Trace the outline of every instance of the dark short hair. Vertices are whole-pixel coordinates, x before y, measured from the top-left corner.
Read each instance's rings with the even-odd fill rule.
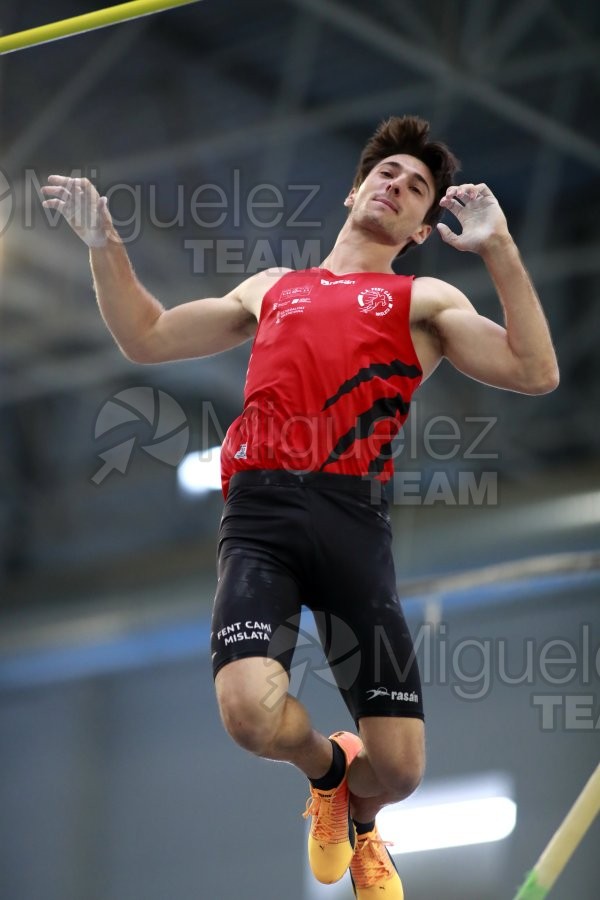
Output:
[[[430,125],[427,121],[415,116],[392,116],[382,122],[363,148],[354,180],[353,187],[358,189],[369,173],[379,162],[390,156],[398,154],[406,154],[421,160],[429,169],[435,182],[435,198],[424,219],[425,223],[434,226],[440,220],[443,210],[439,207],[439,202],[453,182],[454,175],[460,169],[460,162],[447,145],[441,142],[429,140]],[[402,249],[401,254],[407,251],[415,243],[411,241]]]

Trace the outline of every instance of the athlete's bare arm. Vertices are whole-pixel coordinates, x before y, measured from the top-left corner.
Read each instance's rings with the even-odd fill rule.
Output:
[[[167,310],[137,279],[126,251],[113,225],[106,202],[87,179],[76,179],[52,175],[43,191],[46,197],[43,205],[60,211],[80,238],[88,245],[97,298],[103,318],[121,350],[131,360],[144,363],[156,363],[210,355],[235,347],[252,337],[256,330],[262,298],[268,289],[285,270],[268,270],[250,277],[225,296],[192,301]]]
[[[254,336],[256,332],[262,299],[277,278],[286,270],[269,270],[251,276],[226,295],[218,298],[205,298],[182,303],[168,310],[160,307],[146,328],[140,331],[139,338],[127,354],[130,359],[143,363],[155,363],[207,356],[228,350],[243,343]],[[92,251],[93,267],[100,306],[103,306],[103,290],[99,286],[103,279],[99,276],[100,264],[96,258],[98,251]]]
[[[167,310],[138,282],[121,242],[112,242],[105,248],[91,249],[90,254],[97,298],[104,320],[124,354],[133,361],[141,363],[157,363],[202,357],[222,352],[244,343],[256,333],[262,298],[282,272],[270,270],[253,275],[223,297],[192,300]]]
[[[423,330],[428,336],[429,356],[444,356],[459,370],[472,378],[494,386],[528,394],[539,394],[551,391],[558,385],[559,375],[557,362],[548,326],[536,292],[524,267],[497,200],[487,186],[467,184],[450,188],[440,204],[456,216],[462,227],[461,234],[455,234],[445,225],[437,226],[443,239],[456,249],[478,253],[482,258],[493,281],[504,312],[505,328],[478,313],[463,293],[453,286],[434,278],[417,278],[413,288],[414,316],[419,320]],[[430,368],[434,367],[434,359],[429,361]]]

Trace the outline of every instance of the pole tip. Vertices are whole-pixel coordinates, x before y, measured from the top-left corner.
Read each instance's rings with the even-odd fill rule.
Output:
[[[539,884],[537,874],[535,869],[528,873],[526,880],[520,889],[514,900],[544,900],[548,893],[548,889]]]

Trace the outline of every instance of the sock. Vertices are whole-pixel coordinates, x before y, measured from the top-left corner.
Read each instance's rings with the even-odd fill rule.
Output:
[[[375,829],[375,820],[367,823],[361,823],[353,819],[356,829],[357,835],[362,835],[370,832]]]
[[[341,746],[334,741],[330,741],[333,748],[333,757],[331,767],[325,775],[318,779],[309,779],[311,784],[315,789],[324,791],[336,788],[340,785],[344,777],[346,770],[346,758]]]

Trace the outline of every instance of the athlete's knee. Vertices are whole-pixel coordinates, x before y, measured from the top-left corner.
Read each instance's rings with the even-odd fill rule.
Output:
[[[227,732],[234,741],[246,750],[260,756],[265,755],[275,740],[280,724],[283,703],[270,703],[269,689],[265,687],[260,664],[255,659],[239,661],[225,667],[219,673],[216,680],[217,699],[222,722]]]
[[[245,750],[260,756],[264,754],[272,744],[277,731],[279,717],[275,711],[268,710],[257,701],[248,697],[232,695],[222,695],[219,699],[219,705],[222,722],[227,732],[234,741]]]
[[[366,717],[360,721],[360,732],[371,767],[385,794],[399,800],[404,799],[416,790],[422,779],[425,767],[425,738],[423,722],[413,717],[372,717]]]
[[[398,757],[381,760],[375,768],[376,776],[386,790],[398,801],[405,799],[416,790],[423,778],[425,766],[421,754],[415,753],[413,754],[403,754]]]

